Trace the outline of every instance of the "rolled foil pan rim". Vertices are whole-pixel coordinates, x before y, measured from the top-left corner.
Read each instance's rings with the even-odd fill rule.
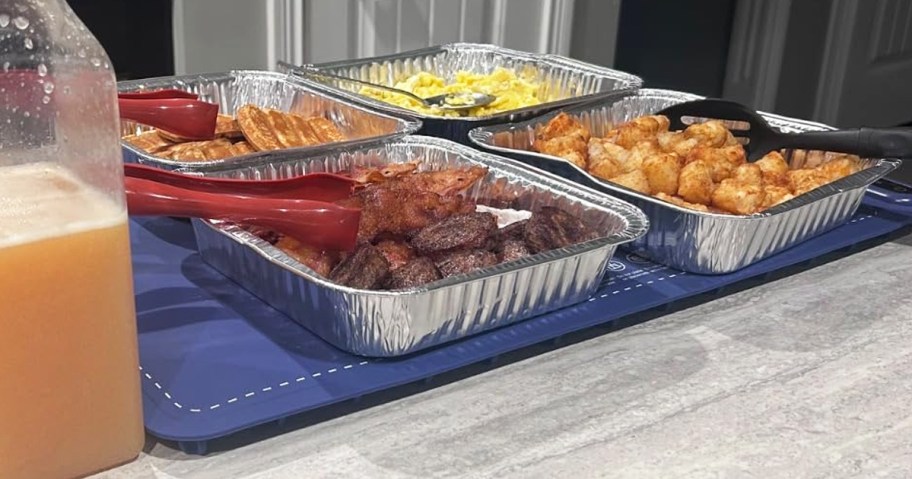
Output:
[[[581,103],[595,100],[615,92],[633,92],[641,87],[643,80],[633,74],[596,65],[556,54],[538,54],[510,49],[494,45],[462,42],[428,47],[400,53],[355,59],[313,64],[296,65],[286,62],[278,62],[279,71],[298,73],[302,79],[316,88],[322,89],[352,101],[360,102],[376,109],[393,113],[400,116],[408,116],[424,121],[476,123],[496,121]],[[481,117],[449,117],[425,114],[404,108],[325,83],[317,79],[318,75],[308,72],[308,68],[323,71],[415,58],[434,54],[460,50],[500,54],[533,62],[562,68],[579,73],[595,75],[621,83],[622,87],[616,90],[600,92],[567,98],[497,113]]]

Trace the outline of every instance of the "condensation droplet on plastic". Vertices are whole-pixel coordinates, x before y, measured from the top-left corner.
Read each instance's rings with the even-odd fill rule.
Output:
[[[55,86],[52,81],[47,81],[44,85],[43,89],[46,94],[51,94],[54,90]]]
[[[34,46],[32,41],[31,38],[27,37],[24,40],[24,44],[25,48],[31,50],[33,47]]]
[[[3,68],[4,72],[8,72],[10,67],[10,63],[9,61],[5,61],[3,64]]]
[[[43,104],[47,104],[50,103],[51,98],[47,95],[44,95],[42,98],[42,102]]]
[[[109,70],[111,68],[109,63],[108,62],[104,62],[103,64],[103,68],[106,70]]]
[[[71,92],[71,88],[68,86],[64,86],[63,91],[64,94],[69,95]]]
[[[86,52],[84,49],[80,49],[77,53],[78,57],[81,58],[85,58],[86,56]]]
[[[23,30],[27,28],[29,25],[29,21],[26,17],[18,16],[13,19],[13,23],[19,30]]]
[[[38,65],[37,69],[39,76],[43,77],[47,75],[47,68],[45,64],[42,63]]]
[[[90,60],[90,62],[93,66],[97,67],[101,65],[101,61],[100,59],[96,57],[92,57]]]
[[[27,118],[31,116],[31,113],[28,111],[26,111],[23,113],[26,118],[27,116]]]
[[[0,14],[0,28],[4,28],[8,26],[10,22],[10,16],[7,14]]]

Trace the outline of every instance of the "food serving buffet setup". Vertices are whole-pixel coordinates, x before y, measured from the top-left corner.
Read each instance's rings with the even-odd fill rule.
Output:
[[[151,435],[178,442],[185,452],[205,454],[209,441],[256,426],[422,380],[577,331],[709,293],[881,237],[912,224],[912,192],[882,178],[900,164],[876,134],[844,148],[821,124],[767,114],[761,119],[779,132],[806,134],[769,151],[758,151],[761,139],[745,140],[745,116],[698,116],[687,123],[663,109],[701,99],[688,93],[644,89],[636,76],[552,55],[535,55],[486,45],[452,44],[397,55],[318,65],[280,65],[281,72],[242,71],[122,82],[121,99],[160,95],[182,95],[219,106],[213,134],[203,138],[127,120],[122,122],[136,294],[145,425]]]

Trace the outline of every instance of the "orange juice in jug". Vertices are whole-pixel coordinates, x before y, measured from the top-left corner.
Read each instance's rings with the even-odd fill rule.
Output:
[[[129,238],[125,201],[115,78],[107,54],[63,0],[0,0],[0,285],[0,478],[32,479],[81,477],[134,459],[140,451],[144,440]]]

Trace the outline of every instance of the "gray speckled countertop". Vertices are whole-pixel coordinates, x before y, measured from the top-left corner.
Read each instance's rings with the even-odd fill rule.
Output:
[[[101,475],[105,478],[258,478],[345,477],[391,478],[456,477],[877,477],[912,478],[912,235],[810,270],[609,334],[593,335],[560,349],[553,349],[431,389],[253,442],[249,436],[205,457],[188,456],[150,438],[144,453],[136,462]]]

